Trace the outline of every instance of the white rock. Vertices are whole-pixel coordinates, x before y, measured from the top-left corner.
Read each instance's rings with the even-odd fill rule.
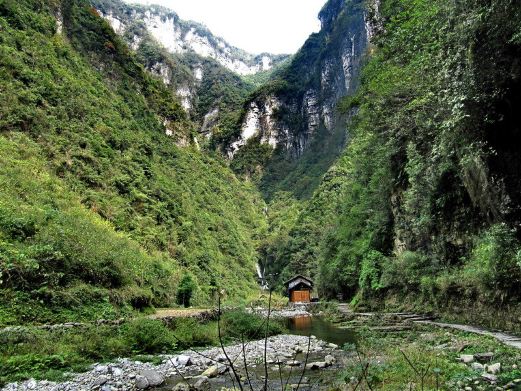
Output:
[[[484,379],[490,382],[496,382],[497,380],[497,376],[494,375],[489,373],[484,373],[480,376]]]
[[[501,363],[497,363],[486,366],[486,368],[487,372],[495,375],[496,374],[500,373],[501,369]]]
[[[137,375],[135,379],[135,385],[137,389],[145,389],[149,387],[149,383],[146,377],[139,375]]]
[[[149,384],[149,386],[155,387],[160,385],[164,382],[164,378],[161,374],[154,370],[144,370],[139,374],[142,376],[146,378]]]
[[[467,364],[474,362],[474,355],[461,355],[459,358],[460,361]]]
[[[202,376],[206,376],[204,377],[211,378],[215,377],[219,374],[219,370],[217,366],[218,365],[213,365],[206,369],[201,375]]]
[[[186,355],[179,355],[172,360],[174,366],[177,367],[182,367],[189,366],[193,364],[192,359],[190,356]]]
[[[336,361],[335,357],[331,355],[327,355],[324,360],[327,365],[327,366],[331,366]]]
[[[327,366],[326,362],[314,362],[306,365],[306,369],[311,370],[323,369],[324,368]]]
[[[481,372],[485,370],[485,366],[482,364],[477,362],[473,362],[471,365],[471,368],[476,371],[480,371]]]

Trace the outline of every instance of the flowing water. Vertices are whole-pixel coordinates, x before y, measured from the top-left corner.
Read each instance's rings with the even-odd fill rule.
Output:
[[[339,328],[326,320],[319,317],[303,316],[299,316],[286,319],[286,326],[290,334],[307,336],[312,335],[316,336],[318,339],[341,346],[347,343],[356,343],[356,336],[353,331]],[[308,384],[301,388],[304,390],[317,390],[322,389],[324,385],[330,384],[338,379],[339,374],[341,370],[341,359],[344,353],[337,350],[335,354],[338,360],[337,363],[330,367],[319,371],[307,371],[303,381]],[[294,384],[299,383],[302,372],[302,367],[288,370],[287,367],[281,367],[281,373],[273,370],[274,364],[269,364],[269,370],[268,389],[280,390],[281,386],[280,382],[280,378],[289,384]],[[249,373],[251,377],[252,387],[255,391],[263,388],[264,365],[262,363],[262,357],[259,357],[259,364],[254,367],[249,367]],[[210,390],[219,390],[223,388],[232,388],[234,385],[229,373],[228,375],[210,379]],[[183,381],[180,377],[175,376],[167,380],[167,383],[160,388],[160,390],[171,390],[176,383]],[[308,362],[319,361],[323,361],[326,353],[322,352],[319,353],[315,352],[309,355]],[[298,353],[294,359],[304,362],[306,358],[306,353]]]
[[[291,334],[308,336],[309,335],[314,335],[319,339],[327,342],[336,344],[340,347],[347,343],[353,344],[356,343],[356,335],[352,330],[342,329],[336,326],[330,322],[320,317],[302,316],[297,316],[299,317],[288,318],[286,325]]]

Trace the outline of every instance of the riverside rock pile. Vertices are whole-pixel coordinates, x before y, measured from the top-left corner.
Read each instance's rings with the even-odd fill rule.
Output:
[[[81,391],[94,390],[107,391],[148,389],[162,385],[167,378],[182,376],[191,379],[203,389],[208,387],[207,379],[227,375],[230,369],[228,365],[228,361],[220,348],[213,348],[198,352],[186,351],[181,354],[160,356],[163,360],[161,364],[157,365],[126,359],[121,359],[109,364],[99,364],[93,365],[91,370],[84,373],[71,375],[70,380],[62,383],[31,380],[6,385],[2,391]],[[304,363],[302,357],[308,351],[308,342],[310,354],[313,358],[321,357],[320,361],[308,361],[306,370],[316,370],[325,368],[333,365],[340,351],[336,345],[327,343],[312,337],[289,335],[281,335],[268,338],[267,355],[267,363],[272,367],[291,367],[302,370]],[[264,347],[264,339],[247,343],[245,347],[247,365],[250,370],[263,365]],[[234,362],[234,366],[240,371],[244,366],[242,351],[242,343],[226,347],[226,353]],[[299,353],[301,358],[297,360]]]

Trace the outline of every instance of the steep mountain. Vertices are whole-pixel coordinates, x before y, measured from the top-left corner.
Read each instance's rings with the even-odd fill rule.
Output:
[[[282,276],[305,271],[317,278],[323,295],[331,297],[338,295],[362,305],[387,305],[402,308],[417,306],[424,310],[433,309],[497,327],[519,328],[521,267],[521,187],[519,146],[521,119],[521,5],[513,1],[383,0],[369,20],[375,32],[369,58],[363,69],[361,85],[356,95],[344,99],[341,106],[345,112],[356,110],[349,123],[350,142],[341,158],[328,172],[311,200],[286,231],[288,238],[270,251],[273,268],[282,270]]]
[[[256,237],[263,228],[263,202],[253,189],[237,180],[223,160],[210,157],[199,151],[194,141],[195,127],[177,99],[161,80],[146,72],[130,49],[87,0],[5,0],[0,2],[0,292],[0,324],[115,317],[123,312],[153,306],[175,305],[179,281],[189,275],[194,280],[193,303],[208,303],[217,288],[225,287],[230,297],[243,297],[255,287]]]
[[[254,55],[232,46],[222,38],[216,36],[205,26],[196,22],[183,20],[172,10],[156,5],[145,6],[139,5],[130,5],[118,0],[97,0],[94,4],[118,34],[127,36],[131,41],[133,50],[138,48],[145,32],[153,37],[171,53],[180,54],[192,52],[202,57],[210,57],[226,68],[240,75],[250,75],[260,72],[270,70],[288,57],[287,55],[275,55],[268,53]]]
[[[274,55],[266,53],[253,55],[230,45],[221,38],[215,36],[204,26],[195,22],[182,20],[174,11],[158,6],[129,5],[120,0],[91,0],[92,4],[136,53],[140,62],[151,72],[161,77],[180,99],[184,107],[196,123],[200,134],[199,141],[204,142],[213,135],[217,141],[225,134],[232,132],[239,126],[243,103],[254,89],[258,79],[264,80],[272,70],[287,60],[288,55]]]
[[[359,82],[359,74],[371,31],[368,22],[369,12],[364,1],[352,1],[337,0],[327,2],[319,14],[322,26],[320,32],[311,35],[299,51],[286,66],[276,72],[269,82],[258,89],[246,103],[240,133],[232,134],[226,146],[228,153],[234,160],[233,167],[239,172],[253,175],[263,166],[260,182],[261,189],[269,199],[277,191],[289,191],[299,198],[308,198],[320,181],[321,177],[340,154],[344,147],[347,138],[346,125],[347,114],[338,113],[337,106],[340,98],[354,94]]]

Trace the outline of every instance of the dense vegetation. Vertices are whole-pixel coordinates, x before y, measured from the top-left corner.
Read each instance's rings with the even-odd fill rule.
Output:
[[[86,1],[0,1],[0,227],[0,324],[10,323],[112,317],[120,311],[175,304],[177,284],[188,273],[194,278],[192,303],[203,303],[211,298],[218,286],[225,286],[231,297],[246,296],[254,284],[255,236],[263,224],[261,213],[263,202],[250,187],[239,182],[223,162],[199,152],[195,146],[180,148],[176,144],[191,145],[193,126],[175,98],[162,82],[147,73],[122,41]]]
[[[519,156],[515,151],[519,144],[521,69],[519,62],[521,55],[521,8],[518,3],[507,1],[476,1],[465,2],[409,0],[383,0],[377,23],[383,24],[383,31],[375,39],[370,58],[364,68],[361,87],[357,96],[346,98],[342,104],[344,110],[357,109],[357,114],[350,125],[350,142],[343,156],[326,176],[321,186],[295,224],[278,260],[288,273],[305,270],[319,278],[322,293],[328,296],[342,294],[344,298],[366,303],[399,296],[440,309],[471,305],[477,300],[490,308],[514,309],[520,298],[521,264],[518,226],[520,219]],[[503,319],[514,328],[516,316],[513,311]]]
[[[30,329],[0,334],[0,384],[30,378],[64,381],[68,373],[88,370],[91,364],[127,357],[139,360],[160,363],[163,359],[158,354],[170,354],[187,349],[220,345],[216,320],[204,321],[188,318],[180,318],[166,325],[160,320],[140,318],[129,321],[119,326],[88,326],[78,329],[55,331]],[[240,310],[225,313],[220,321],[222,341],[226,343],[265,337],[266,326],[263,318]],[[271,321],[268,330],[268,335],[280,334],[284,329],[281,322]]]

